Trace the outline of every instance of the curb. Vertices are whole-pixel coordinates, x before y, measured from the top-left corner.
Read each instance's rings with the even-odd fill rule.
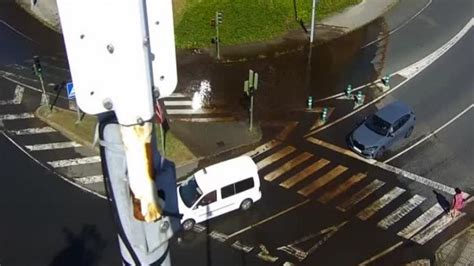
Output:
[[[39,113],[39,109],[44,107],[43,106],[39,106],[34,113],[36,117],[47,124],[48,124],[58,131],[62,134],[63,134],[68,138],[81,144],[99,153],[99,147],[93,145],[92,141],[88,141],[81,138],[76,134],[73,132],[65,128],[61,125],[55,122],[49,120],[45,117]],[[72,111],[64,109],[63,111],[73,113]],[[57,109],[58,108],[54,107],[53,111]]]

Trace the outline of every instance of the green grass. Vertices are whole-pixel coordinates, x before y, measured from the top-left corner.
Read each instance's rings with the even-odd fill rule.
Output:
[[[76,124],[77,116],[76,112],[55,107],[53,112],[50,112],[48,106],[42,106],[37,109],[36,114],[39,117],[51,126],[69,138],[84,145],[91,147],[94,137],[97,120],[96,116],[90,116],[86,115],[80,123]],[[166,133],[166,158],[174,161],[176,165],[179,165],[195,158],[194,154],[178,139],[169,131]],[[158,125],[156,132],[158,138],[157,143],[159,144],[158,148],[161,154],[163,154],[161,147],[161,137]]]
[[[272,39],[282,35],[289,30],[300,27],[296,21],[294,13],[293,0],[188,0],[185,5],[185,9],[181,9],[176,27],[176,43],[178,48],[206,47],[211,45],[210,39],[215,35],[215,29],[210,24],[210,20],[215,17],[215,12],[219,11],[223,12],[223,22],[220,26],[221,45],[226,45],[255,42]],[[317,19],[319,20],[333,13],[340,11],[349,6],[359,3],[362,0],[320,0],[317,9]],[[297,0],[298,17],[302,18],[307,25],[310,21],[312,0]]]

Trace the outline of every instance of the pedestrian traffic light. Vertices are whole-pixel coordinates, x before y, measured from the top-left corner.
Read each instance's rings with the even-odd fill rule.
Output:
[[[215,19],[211,19],[211,26],[214,27],[216,26],[216,20]]]
[[[34,63],[33,64],[33,70],[35,75],[40,75],[42,71],[42,68],[39,57],[38,56],[34,56],[33,59]]]
[[[223,15],[222,12],[216,12],[216,19],[218,24],[222,24],[223,19]]]

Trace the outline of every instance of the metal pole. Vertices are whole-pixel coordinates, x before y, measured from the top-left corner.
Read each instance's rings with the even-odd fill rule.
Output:
[[[42,74],[40,74],[38,75],[41,85],[43,93],[42,91],[41,103],[39,104],[44,105],[49,105],[49,99],[47,94],[46,93],[44,86],[43,77],[42,79]]]
[[[313,43],[314,37],[315,18],[315,14],[316,0],[313,0],[312,5],[312,11],[311,24],[310,43]]]
[[[219,29],[218,12],[216,12],[215,19],[216,35],[216,46],[217,58],[219,61],[220,57],[220,46]]]
[[[252,131],[253,125],[253,92],[250,99],[250,122],[249,131]]]

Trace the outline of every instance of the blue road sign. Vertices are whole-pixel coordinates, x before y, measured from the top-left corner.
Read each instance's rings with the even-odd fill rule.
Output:
[[[66,85],[67,92],[68,98],[69,99],[75,99],[75,92],[74,87],[72,82],[68,82]]]

